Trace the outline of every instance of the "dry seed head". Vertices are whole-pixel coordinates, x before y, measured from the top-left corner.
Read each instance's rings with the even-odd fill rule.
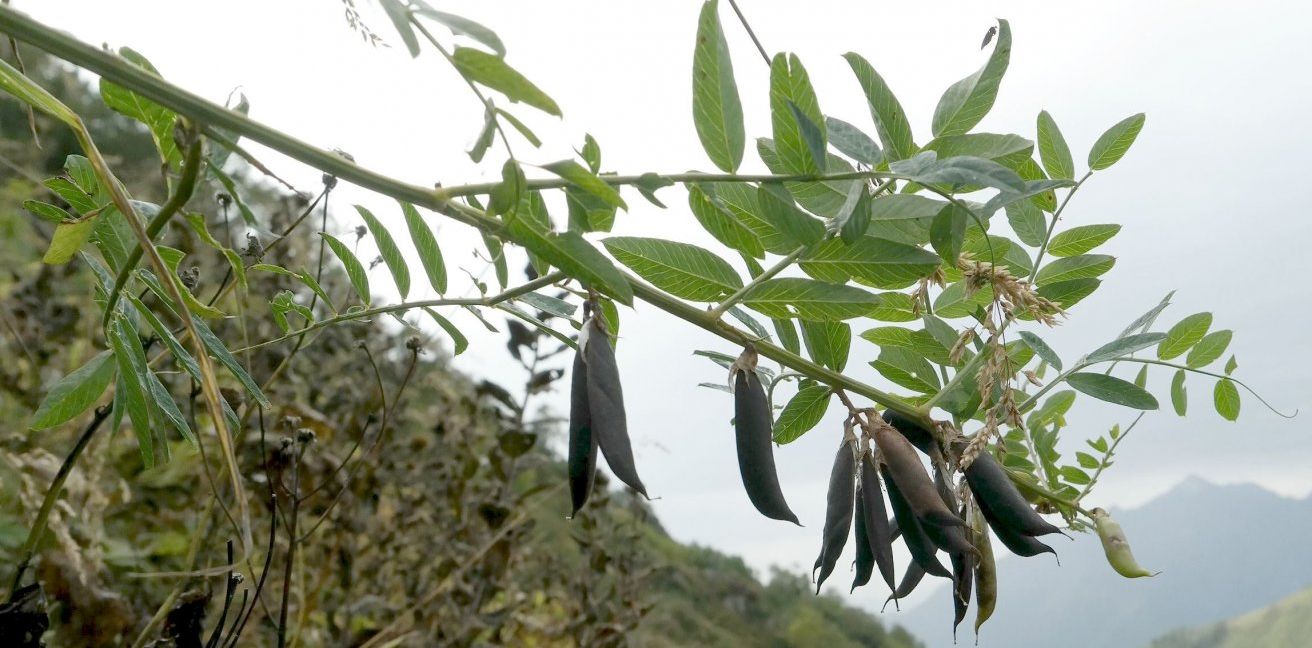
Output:
[[[1026,370],[1023,372],[1028,382],[1029,382],[1036,387],[1042,387],[1043,383],[1032,370]]]
[[[998,426],[996,408],[992,408],[987,413],[984,426],[968,444],[962,454],[959,464],[961,471],[967,470],[997,432]]]
[[[955,365],[961,362],[967,345],[970,342],[976,337],[974,326],[963,330],[959,335],[958,338],[949,351],[949,360],[951,364]]]

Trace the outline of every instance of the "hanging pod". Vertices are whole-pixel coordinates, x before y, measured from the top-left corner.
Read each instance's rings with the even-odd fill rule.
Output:
[[[868,533],[867,514],[863,488],[858,486],[855,497],[855,540],[856,544],[855,575],[849,594],[853,592],[858,587],[866,585],[872,576],[875,564],[872,548]]]
[[[1148,570],[1139,565],[1132,552],[1122,528],[1117,522],[1112,519],[1107,511],[1101,508],[1094,508],[1091,513],[1108,562],[1117,573],[1127,578],[1151,577],[1161,573]]]
[[[586,372],[582,354],[576,354],[573,364],[573,371],[571,379],[571,395],[568,456],[568,475],[573,509],[570,517],[575,516],[586,503],[594,484],[598,445],[592,429],[589,407]]]
[[[768,518],[800,524],[797,517],[788,506],[779,484],[773,453],[772,415],[765,391],[755,371],[757,354],[753,349],[747,348],[731,368],[733,375],[735,407],[734,419],[738,462],[744,487],[751,502],[760,513]]]
[[[998,522],[1023,535],[1036,536],[1062,532],[1059,528],[1042,518],[1023,497],[1004,469],[991,454],[986,451],[980,453],[965,470],[966,479],[982,507],[987,508]]]
[[[827,496],[826,516],[822,538],[822,549],[813,570],[818,569],[819,575],[816,581],[817,595],[824,581],[832,572],[842,552],[851,529],[854,507],[855,459],[851,439],[845,436],[835,456],[830,478]]]
[[[858,513],[864,520],[870,552],[873,560],[890,590],[894,589],[895,578],[892,548],[892,542],[898,532],[895,528],[896,520],[889,521],[877,470],[874,463],[873,453],[866,453],[862,458],[860,472],[860,483],[858,493],[859,501],[864,503],[864,512],[858,506]]]
[[[586,370],[586,387],[592,433],[608,465],[617,478],[634,490],[648,498],[647,491],[636,471],[628,432],[621,385],[613,349],[609,342],[609,335],[598,315],[592,315],[578,339]]]
[[[926,525],[926,532],[939,547],[953,555],[964,553],[972,554],[976,552],[969,538],[963,515],[955,518],[961,521],[961,526],[938,527],[934,525]],[[956,495],[940,467],[944,464],[939,453],[936,449],[931,454],[931,459],[934,464],[933,479],[934,487],[940,499],[949,509],[954,511],[959,509]]]
[[[886,609],[887,603],[891,601],[895,603],[895,609],[900,609],[899,600],[910,595],[926,575],[926,571],[917,563],[913,561],[907,568],[901,581],[897,587],[887,599],[881,609],[881,613],[885,607]]]
[[[1057,557],[1056,551],[1049,546],[1031,536],[1026,535],[999,521],[985,500],[977,496],[977,501],[980,510],[988,524],[1001,542],[1014,554],[1024,557],[1031,557],[1046,553],[1050,553]]]
[[[951,573],[936,558],[937,546],[925,533],[922,525],[903,496],[896,481],[892,478],[887,464],[882,464],[880,468],[900,533],[914,561],[924,573],[951,579]]]
[[[901,493],[922,523],[944,526],[964,526],[964,522],[949,509],[937,492],[915,449],[909,441],[889,426],[874,426],[874,438],[883,458],[884,463]]]
[[[886,478],[890,483],[890,500],[895,486],[914,517],[919,521],[922,533],[930,539],[934,545],[950,552],[972,552],[973,548],[966,539],[960,527],[964,527],[964,523],[946,504],[922,465],[915,449],[909,441],[888,425],[875,426],[875,440],[883,458]],[[929,565],[924,565],[929,573],[937,575]]]
[[[996,567],[987,525],[972,496],[967,495],[968,510],[966,518],[971,531],[972,541],[979,555],[974,569],[976,609],[975,631],[977,638],[981,627],[993,613],[996,603],[997,592]]]

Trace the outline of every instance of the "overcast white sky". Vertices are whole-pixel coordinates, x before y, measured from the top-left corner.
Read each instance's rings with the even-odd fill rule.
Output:
[[[872,131],[866,104],[840,54],[854,50],[869,59],[898,94],[922,143],[929,139],[929,118],[944,88],[981,65],[980,38],[996,17],[1010,18],[1016,43],[998,102],[978,130],[1034,136],[1035,115],[1047,108],[1065,132],[1079,166],[1101,130],[1132,113],[1147,112],[1147,125],[1127,158],[1089,183],[1067,210],[1068,225],[1123,222],[1122,233],[1103,248],[1119,258],[1099,293],[1077,306],[1069,322],[1044,337],[1068,359],[1099,346],[1172,289],[1179,291],[1162,327],[1198,310],[1212,310],[1217,328],[1234,328],[1239,373],[1283,410],[1308,409],[1312,359],[1306,334],[1309,292],[1304,251],[1311,231],[1304,197],[1312,147],[1309,9],[1305,2],[1020,2],[744,2],[744,8],[767,49],[796,51],[807,65],[825,111]],[[412,61],[402,48],[373,50],[347,29],[338,0],[192,2],[12,0],[15,7],[91,42],[133,47],[148,56],[168,79],[220,103],[238,85],[251,98],[251,116],[320,146],[347,150],[363,165],[415,182],[454,184],[493,178],[499,159],[479,169],[462,153],[478,130],[482,111],[459,80],[432,52]],[[604,169],[628,173],[713,168],[700,149],[690,116],[691,56],[699,2],[567,1],[563,2],[431,1],[437,7],[477,19],[497,30],[509,48],[508,60],[555,98],[565,111],[563,122],[517,109],[548,142],[540,152],[519,144],[520,156],[539,163],[566,157],[588,131],[602,143]],[[619,355],[638,463],[661,520],[675,537],[742,555],[755,567],[778,564],[802,571],[818,549],[825,483],[841,424],[837,407],[820,427],[775,454],[788,499],[807,529],[765,520],[746,501],[735,464],[728,397],[695,385],[724,379],[724,371],[690,354],[699,347],[734,352],[728,345],[641,304],[624,314]],[[1227,423],[1210,411],[1211,382],[1190,380],[1191,416],[1151,413],[1136,429],[1096,493],[1097,504],[1130,507],[1193,473],[1217,482],[1254,481],[1285,494],[1312,490],[1310,412],[1288,422],[1265,411],[1246,393],[1240,423]],[[690,216],[682,190],[666,189],[664,212],[633,195],[615,230],[715,245]],[[769,135],[766,69],[725,4],[722,10],[751,136]],[[1132,413],[1113,407],[1081,402],[1062,438],[1068,454]],[[512,384],[522,378],[496,339],[477,339],[456,367]],[[439,238],[451,268],[482,269],[471,253],[477,239],[457,225],[439,223]],[[399,221],[391,201],[348,186],[335,193],[339,208],[356,201]],[[319,173],[270,153],[265,160],[300,187],[317,190]],[[858,339],[848,368],[879,384],[879,377],[863,366],[877,350]],[[391,26],[367,0],[358,0],[371,26],[390,39]],[[1170,374],[1153,372],[1149,386],[1164,399]],[[877,604],[884,594],[857,592],[858,603]],[[340,231],[356,225],[342,208]],[[472,334],[480,328],[468,317],[459,323]],[[374,285],[390,285],[380,266]],[[549,396],[565,412],[564,393]],[[749,145],[749,168],[760,167]]]

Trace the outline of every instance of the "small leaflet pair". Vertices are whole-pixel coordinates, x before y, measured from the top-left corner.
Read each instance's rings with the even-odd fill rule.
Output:
[[[622,390],[614,353],[605,323],[596,312],[584,322],[578,338],[578,350],[573,361],[569,431],[568,471],[573,509],[571,519],[585,505],[594,485],[598,448],[617,478],[634,490],[648,497],[645,487],[637,473],[628,432]]]

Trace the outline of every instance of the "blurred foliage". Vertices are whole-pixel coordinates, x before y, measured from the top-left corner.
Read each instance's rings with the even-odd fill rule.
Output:
[[[641,646],[912,646],[915,640],[832,597],[814,597],[805,577],[776,571],[764,586],[741,560],[672,541],[637,498],[601,487],[577,520],[565,521],[564,465],[551,448],[557,420],[510,393],[551,390],[562,373],[542,368],[564,364],[556,341],[507,325],[526,373],[526,388],[503,388],[452,372],[443,351],[421,331],[386,321],[327,329],[303,346],[269,346],[241,357],[258,383],[270,382],[271,410],[240,408],[239,390],[224,390],[240,411],[254,412],[238,432],[238,453],[253,514],[257,547],[236,555],[234,595],[224,615],[228,544],[238,540],[227,510],[213,506],[215,489],[227,496],[215,440],[187,375],[164,366],[159,374],[202,436],[199,450],[181,439],[170,443],[171,461],[144,469],[130,427],[99,432],[69,478],[39,548],[36,582],[0,609],[4,645],[34,645],[46,624],[46,646],[129,645],[158,610],[166,618],[147,638],[157,646],[202,646],[222,615],[231,629],[242,607],[252,609],[240,645],[272,645],[285,591],[292,645],[355,647],[392,621],[409,624],[402,645]],[[0,391],[0,560],[12,566],[56,470],[92,416],[89,412],[67,425],[37,433],[24,426],[50,385],[101,350],[97,312],[91,303],[94,277],[83,261],[52,267],[39,262],[53,227],[22,210],[26,198],[58,201],[39,181],[58,172],[77,145],[63,128],[39,119],[40,147],[34,145],[23,108],[0,98]],[[28,71],[84,117],[135,196],[159,200],[162,176],[146,129],[109,112],[82,78],[25,51]],[[253,272],[241,317],[214,322],[215,332],[225,340],[268,339],[282,334],[264,305],[282,290],[310,300],[304,286],[283,275]],[[266,242],[300,215],[309,203],[233,160],[242,198],[268,230],[251,232]],[[212,232],[256,262],[240,218],[217,184],[199,192],[188,208],[204,214]],[[195,294],[210,295],[225,282],[226,262],[177,224],[163,238],[197,264]],[[305,227],[277,248],[277,262],[287,267],[316,267],[320,244]],[[321,283],[330,296],[352,290],[343,272],[326,268]]]

